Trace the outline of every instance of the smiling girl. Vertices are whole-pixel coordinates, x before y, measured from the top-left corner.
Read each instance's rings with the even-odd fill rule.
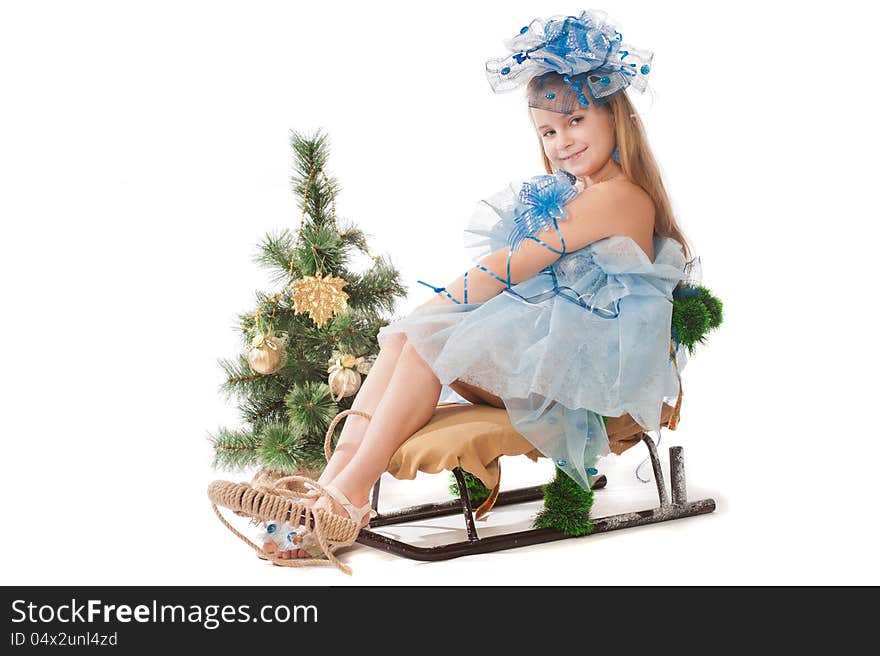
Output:
[[[487,62],[488,79],[496,93],[526,85],[529,110],[546,173],[515,184],[480,203],[466,233],[477,263],[444,287],[432,287],[437,295],[410,314],[379,330],[381,352],[352,406],[372,417],[348,416],[336,448],[318,482],[326,492],[302,503],[351,518],[363,527],[370,520],[369,492],[399,446],[430,420],[443,393],[453,391],[470,402],[505,407],[515,429],[582,487],[589,490],[596,460],[611,452],[602,417],[629,415],[646,430],[659,430],[663,400],[675,399],[680,389],[678,372],[684,363],[684,352],[671,343],[672,290],[683,277],[688,247],[676,221],[640,122],[624,90],[631,85],[643,91],[651,55],[625,45],[601,12],[583,12],[580,16],[534,21],[509,42],[510,56]],[[321,557],[321,549],[308,531],[299,531],[297,547],[283,551],[283,558]]]

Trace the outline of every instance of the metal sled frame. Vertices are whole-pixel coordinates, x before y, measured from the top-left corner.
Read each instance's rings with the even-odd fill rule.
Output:
[[[378,510],[380,480],[376,482],[372,491],[372,509],[378,513],[370,522],[371,528],[455,514],[459,512],[463,513],[468,540],[431,547],[420,547],[384,536],[369,529],[361,529],[357,539],[358,543],[411,559],[426,561],[444,560],[472,554],[485,553],[575,537],[554,529],[543,528],[513,532],[484,538],[478,536],[462,469],[458,467],[453,470],[460,493],[459,499],[448,502],[413,506],[382,514]],[[687,502],[684,464],[682,446],[669,447],[671,487],[671,501],[667,491],[655,443],[646,433],[641,434],[649,451],[659,498],[659,506],[651,509],[613,515],[593,520],[593,531],[582,537],[614,530],[656,523],[713,512],[716,506],[713,498]],[[543,499],[543,485],[500,492],[494,507]],[[599,476],[593,483],[593,490],[604,488],[607,482],[605,476]]]

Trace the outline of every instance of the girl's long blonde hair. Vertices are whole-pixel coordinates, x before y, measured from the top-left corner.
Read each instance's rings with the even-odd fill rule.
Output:
[[[686,260],[691,257],[690,247],[674,216],[669,198],[664,186],[658,166],[649,146],[643,125],[624,89],[611,95],[605,105],[611,112],[614,119],[614,127],[621,168],[628,179],[641,187],[652,199],[656,208],[654,233],[672,238],[681,243]],[[551,174],[555,172],[544,151],[540,135],[538,135],[540,151],[546,172]]]

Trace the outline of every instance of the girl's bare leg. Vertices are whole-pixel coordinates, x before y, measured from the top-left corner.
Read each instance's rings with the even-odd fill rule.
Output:
[[[351,499],[353,503],[366,503],[371,488],[385,470],[392,456],[404,441],[428,422],[434,413],[441,389],[440,380],[408,342],[403,348],[388,386],[365,432],[361,446],[350,461],[335,478],[334,482],[344,493],[353,495]]]
[[[351,407],[362,411],[372,416],[393,375],[398,359],[406,342],[406,335],[398,333],[390,336],[381,349]],[[334,477],[349,462],[356,452],[368,425],[368,419],[353,414],[344,417],[339,439],[330,460],[318,479],[319,484],[331,484]],[[268,553],[276,552],[275,542],[268,541],[263,544],[264,551]],[[286,558],[295,557],[295,551],[279,552],[279,556]],[[315,501],[307,498],[302,501],[306,505],[314,505]]]
[[[372,416],[388,386],[403,348],[406,343],[406,336],[398,332],[388,338],[360,388],[351,407],[364,412]],[[366,431],[369,420],[358,415],[351,414],[344,417],[342,429],[332,456],[318,480],[322,484],[331,483],[335,477],[356,453]]]
[[[335,475],[332,482],[356,506],[363,506],[369,499],[371,488],[386,469],[391,457],[403,442],[428,422],[433,415],[442,387],[439,380],[410,344],[406,343],[401,350],[389,382],[366,428],[359,446],[351,458]],[[326,508],[330,505],[333,512],[347,517],[345,510],[336,503],[323,497],[314,504],[316,508]],[[310,557],[306,550],[290,550],[287,557]]]

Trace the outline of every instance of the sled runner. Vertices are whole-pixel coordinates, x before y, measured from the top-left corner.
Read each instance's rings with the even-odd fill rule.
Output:
[[[296,502],[302,493],[295,493],[290,485],[298,481],[310,481],[304,477],[258,473],[251,484],[216,481],[209,486],[209,496],[221,521],[243,540],[253,547],[261,557],[280,565],[333,564],[349,574],[351,569],[340,563],[332,553],[337,547],[358,543],[411,559],[433,561],[530,545],[574,537],[558,530],[543,527],[480,538],[475,522],[495,507],[538,500],[544,497],[543,485],[500,492],[500,456],[526,456],[535,461],[542,455],[513,429],[505,409],[482,404],[449,403],[438,405],[432,419],[404,443],[392,457],[386,472],[400,480],[414,479],[418,472],[433,473],[451,469],[458,483],[459,499],[447,502],[418,505],[383,513],[379,511],[380,478],[373,488],[371,502],[373,514],[367,528],[361,528],[350,519],[320,510],[313,511]],[[659,503],[656,507],[593,519],[592,534],[672,520],[712,512],[716,507],[713,499],[687,500],[685,474],[682,447],[669,447],[670,488],[668,492],[654,441],[628,415],[608,419],[607,430],[611,451],[617,455],[641,442],[646,445],[652,463]],[[266,522],[272,521],[319,526],[329,559],[279,559],[267,554],[229,525],[217,509],[217,505],[225,506],[239,515]],[[421,547],[382,535],[373,528],[462,513],[467,539],[438,546]],[[479,508],[473,510],[463,472],[469,472],[481,480],[492,492]],[[325,442],[325,455],[328,461],[332,455],[331,440],[337,423],[348,414],[358,414],[370,420],[370,415],[350,408],[337,414],[329,426]],[[675,412],[671,405],[663,404],[662,426],[668,426]],[[592,480],[592,490],[603,489],[607,483],[605,476],[598,476]]]
[[[448,502],[415,506],[384,513],[379,512],[380,480],[374,485],[371,505],[377,513],[370,522],[370,528],[361,530],[356,542],[398,555],[419,560],[440,560],[569,538],[573,537],[555,529],[543,528],[520,531],[480,538],[474,522],[494,507],[538,500],[544,497],[543,485],[499,492],[500,472],[500,456],[525,455],[536,461],[540,454],[521,436],[511,429],[506,410],[489,406],[452,403],[440,405],[429,423],[403,444],[393,456],[387,471],[397,479],[413,479],[418,471],[433,473],[449,469],[455,475],[460,493],[459,499]],[[659,522],[712,512],[716,507],[713,499],[687,502],[683,447],[670,447],[671,496],[667,490],[656,447],[653,440],[630,418],[625,416],[609,420],[607,429],[612,451],[618,454],[640,442],[646,443],[652,463],[659,500],[658,507],[594,519],[591,534]],[[463,513],[468,540],[431,547],[420,547],[387,537],[370,529],[458,513]],[[493,493],[475,512],[467,494],[463,470],[475,474]],[[605,476],[598,476],[592,482],[592,490],[603,489],[607,483]],[[663,409],[663,426],[667,425],[673,409],[667,405]],[[353,411],[338,414],[334,423],[343,415]]]

